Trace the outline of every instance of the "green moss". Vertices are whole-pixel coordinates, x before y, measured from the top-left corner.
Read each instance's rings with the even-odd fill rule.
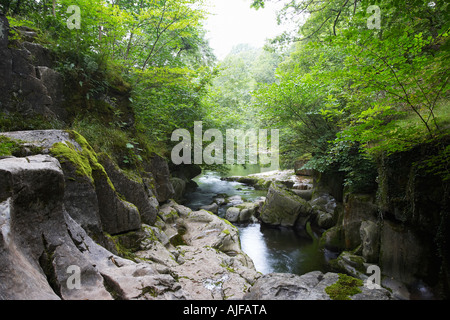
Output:
[[[110,234],[105,233],[105,234],[111,241],[114,245],[117,252],[118,256],[132,261],[136,261],[136,257],[135,253],[138,249],[138,247],[136,248],[130,248],[126,246],[121,238],[123,237],[122,235],[114,236],[108,235]]]
[[[90,178],[93,183],[92,168],[89,159],[85,156],[81,152],[77,150],[73,144],[67,141],[68,142],[61,142],[54,144],[51,150],[51,154],[63,163],[67,161],[74,165],[76,169],[76,173],[81,176],[85,176]]]
[[[170,239],[170,243],[175,247],[186,245],[188,245],[187,244],[184,239],[182,235],[178,233],[178,234],[174,236]]]
[[[75,166],[76,173],[81,176],[88,177],[93,183],[95,178],[95,177],[99,175],[106,179],[111,188],[115,191],[115,188],[108,176],[103,166],[99,162],[96,154],[85,138],[75,131],[68,131],[70,138],[77,142],[80,146],[82,150],[78,150],[70,141],[61,142],[54,144],[50,151],[52,155],[62,162],[68,161]]]
[[[269,189],[270,186],[272,182],[271,180],[259,179],[255,185],[255,189],[261,190]]]
[[[351,300],[351,296],[355,295],[362,292],[360,288],[363,284],[362,280],[351,277],[344,274],[339,274],[339,280],[335,283],[324,290],[329,295],[332,300]]]
[[[0,136],[0,156],[11,156],[21,148],[19,144],[15,141],[9,138],[4,136]]]
[[[33,145],[29,145],[25,146],[26,141],[10,139],[9,137],[3,136],[0,135],[0,156],[10,156],[23,157],[42,153],[42,148]]]
[[[62,123],[55,119],[45,117],[39,114],[33,114],[32,116],[28,116],[18,112],[12,112],[7,114],[0,111],[0,132],[10,132],[15,131],[36,130],[57,129],[61,129],[65,126]]]

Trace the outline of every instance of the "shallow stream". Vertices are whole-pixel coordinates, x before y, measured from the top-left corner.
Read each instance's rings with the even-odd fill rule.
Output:
[[[298,236],[293,230],[285,228],[270,228],[257,223],[237,224],[240,234],[242,250],[251,257],[257,270],[264,274],[276,272],[281,273],[292,273],[301,275],[314,270],[326,271],[325,253],[319,249],[316,242]],[[262,196],[266,196],[267,191],[256,190],[252,187],[236,182],[224,181],[220,178],[226,176],[246,175],[259,172],[259,167],[250,167],[245,168],[239,167],[233,169],[225,175],[212,171],[206,171],[194,179],[199,186],[196,191],[187,195],[187,201],[185,205],[195,210],[202,206],[211,204],[218,197],[240,196],[245,201],[252,201]],[[229,205],[220,207],[218,215],[223,217]]]

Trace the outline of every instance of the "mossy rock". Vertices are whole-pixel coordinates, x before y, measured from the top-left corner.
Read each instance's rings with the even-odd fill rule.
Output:
[[[11,156],[22,148],[21,147],[16,141],[4,136],[0,136],[0,157],[3,156]]]
[[[94,151],[85,138],[75,131],[68,131],[70,138],[76,142],[82,149],[77,148],[74,144],[69,141],[55,143],[50,150],[50,153],[63,163],[66,162],[70,162],[75,167],[75,171],[79,176],[88,177],[93,183],[96,175],[100,175],[107,179],[107,181],[111,188],[115,191],[115,188],[108,176],[103,166],[99,163],[96,152]]]
[[[26,145],[26,141],[17,140],[4,136],[0,135],[0,157],[9,157],[7,156],[23,157],[38,154],[42,152],[42,148],[32,145]]]
[[[335,283],[329,287],[325,288],[325,292],[329,295],[332,300],[351,300],[351,296],[355,295],[362,292],[361,288],[359,288],[363,286],[363,281],[359,279],[354,278],[344,274],[339,274],[339,280]]]

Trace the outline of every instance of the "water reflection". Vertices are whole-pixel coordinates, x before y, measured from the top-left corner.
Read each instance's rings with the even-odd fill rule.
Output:
[[[301,274],[317,270],[323,270],[325,266],[325,260],[323,255],[318,247],[316,242],[298,236],[293,230],[284,228],[270,228],[262,226],[259,223],[246,226],[238,226],[240,233],[242,249],[251,257],[257,270],[264,274],[275,272]]]

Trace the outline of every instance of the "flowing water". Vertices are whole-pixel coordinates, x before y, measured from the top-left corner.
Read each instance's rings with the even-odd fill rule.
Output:
[[[250,256],[254,262],[256,269],[264,274],[275,272],[284,273],[304,274],[314,270],[326,271],[326,254],[318,248],[317,242],[299,237],[293,230],[285,228],[270,228],[257,223],[237,224],[240,234],[242,250]],[[194,179],[199,186],[196,191],[187,195],[187,201],[185,205],[195,210],[204,205],[210,205],[216,197],[240,196],[245,201],[252,201],[266,195],[267,191],[258,190],[240,183],[220,180],[225,175],[212,171],[207,171]],[[226,176],[246,175],[260,172],[258,166],[239,167],[235,166]],[[223,217],[228,206],[222,206],[219,210],[218,215]]]

